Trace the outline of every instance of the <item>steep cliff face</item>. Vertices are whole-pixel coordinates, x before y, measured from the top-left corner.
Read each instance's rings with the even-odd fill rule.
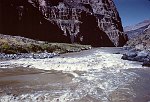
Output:
[[[46,19],[45,18],[41,12],[40,12],[38,8],[34,7],[28,0],[0,0],[0,33],[4,34],[17,35],[31,38],[39,40],[46,40],[56,42],[64,42],[68,41],[67,37],[63,35],[63,31],[59,28],[57,24],[50,22]]]
[[[0,26],[0,30],[2,33],[15,34],[22,34],[21,36],[31,37],[34,38],[42,40],[61,42],[67,42],[72,43],[77,42],[83,44],[90,44],[94,46],[123,46],[126,42],[127,38],[123,33],[123,29],[122,27],[120,18],[114,4],[112,0],[14,0],[8,1],[4,0],[0,0],[1,14]]]

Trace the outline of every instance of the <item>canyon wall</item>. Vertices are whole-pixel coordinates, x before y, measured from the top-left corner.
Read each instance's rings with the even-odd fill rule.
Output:
[[[120,17],[112,0],[10,0],[12,1],[1,0],[0,5],[2,9],[1,10],[1,17],[0,22],[2,22],[0,25],[0,31],[3,33],[19,35],[32,38],[54,42],[61,42],[74,43],[89,44],[95,46],[122,46],[126,43],[127,39],[127,36],[123,34],[123,30]]]

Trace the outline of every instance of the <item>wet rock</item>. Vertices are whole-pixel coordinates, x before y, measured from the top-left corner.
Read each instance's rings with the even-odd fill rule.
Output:
[[[137,55],[137,53],[135,52],[128,52],[126,55],[129,57],[136,57]]]
[[[123,53],[122,59],[127,60],[134,61],[143,62],[143,66],[149,66],[150,60],[150,52],[146,50],[138,51],[140,50],[131,49],[128,51],[124,54]]]
[[[137,56],[142,58],[146,58],[147,57],[149,53],[146,51],[141,51],[137,53]]]
[[[125,54],[123,54],[123,57],[122,55],[121,59],[126,60],[128,60],[128,56]]]
[[[35,54],[31,53],[27,53],[15,54],[3,54],[5,53],[0,54],[0,59],[10,60],[15,59],[28,58],[39,59],[52,58],[56,56],[58,56],[58,54],[54,53],[50,53],[44,52],[46,53],[39,53]]]
[[[41,53],[39,54],[33,54],[33,58],[35,59],[39,59],[52,58],[57,55],[54,53]]]
[[[137,57],[136,55],[135,60],[139,61],[140,62],[148,61],[150,59],[149,56],[150,53],[147,51],[140,51],[137,53]]]
[[[126,52],[124,55],[123,53],[122,59],[127,60],[135,60],[135,58],[137,55],[137,53],[132,51],[130,51]]]
[[[150,58],[149,61],[144,61],[142,65],[143,66],[145,66],[150,67]]]
[[[11,95],[13,93],[9,92],[6,92],[7,95]]]
[[[117,53],[113,53],[116,54],[122,54],[119,52],[115,52]]]

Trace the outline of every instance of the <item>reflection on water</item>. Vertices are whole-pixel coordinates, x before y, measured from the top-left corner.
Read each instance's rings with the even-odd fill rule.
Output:
[[[22,101],[29,102],[146,102],[150,101],[150,70],[147,68],[142,68],[142,65],[132,63],[128,61],[124,61],[120,59],[120,55],[116,54],[112,54],[108,52],[103,52],[99,49],[89,53],[92,55],[87,56],[83,56],[80,58],[73,58],[69,57],[65,58],[54,58],[50,60],[46,59],[44,67],[42,65],[37,67],[37,63],[42,63],[43,60],[39,60],[32,62],[32,59],[28,60],[24,59],[20,61],[16,61],[14,62],[16,66],[22,65],[24,66],[28,63],[31,67],[35,67],[35,69],[29,68],[14,68],[8,69],[1,65],[4,68],[0,70],[0,102],[24,102]],[[12,62],[7,61],[2,63],[7,65],[11,67]],[[63,63],[59,63],[61,59]],[[79,67],[81,64],[81,68]],[[69,66],[69,71],[68,69]]]

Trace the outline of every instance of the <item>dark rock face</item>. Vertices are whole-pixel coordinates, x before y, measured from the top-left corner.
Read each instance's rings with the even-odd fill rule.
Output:
[[[26,0],[10,0],[12,1],[1,0],[0,3],[1,7],[0,16],[1,17],[0,22],[0,32],[4,34],[17,35],[18,35],[22,36],[36,39],[41,40],[58,41],[58,38],[60,42],[67,41],[66,37],[64,36],[63,35],[63,31],[60,29],[59,29],[58,25],[54,24],[53,24],[44,18],[41,12],[39,12],[38,8],[36,8]],[[50,36],[48,35],[51,34]]]
[[[88,15],[84,13],[83,13],[81,17],[81,21],[83,21],[82,25],[81,23],[80,25],[80,29],[79,27],[80,32],[78,34],[77,38],[78,42],[80,42],[82,44],[89,44],[93,46],[115,46],[111,40],[110,40],[108,36],[103,30],[99,29],[98,25],[96,21],[96,17],[92,15],[88,14],[90,15]]]
[[[123,29],[122,27],[120,18],[118,13],[112,0],[8,0],[0,0],[0,32],[4,34],[18,35],[36,39],[40,40],[44,40],[54,42],[63,42],[72,43],[77,42],[83,44],[90,44],[94,46],[123,46],[126,42],[128,37],[123,34]]]
[[[144,61],[143,63],[143,67],[144,66],[150,67],[150,61]]]

